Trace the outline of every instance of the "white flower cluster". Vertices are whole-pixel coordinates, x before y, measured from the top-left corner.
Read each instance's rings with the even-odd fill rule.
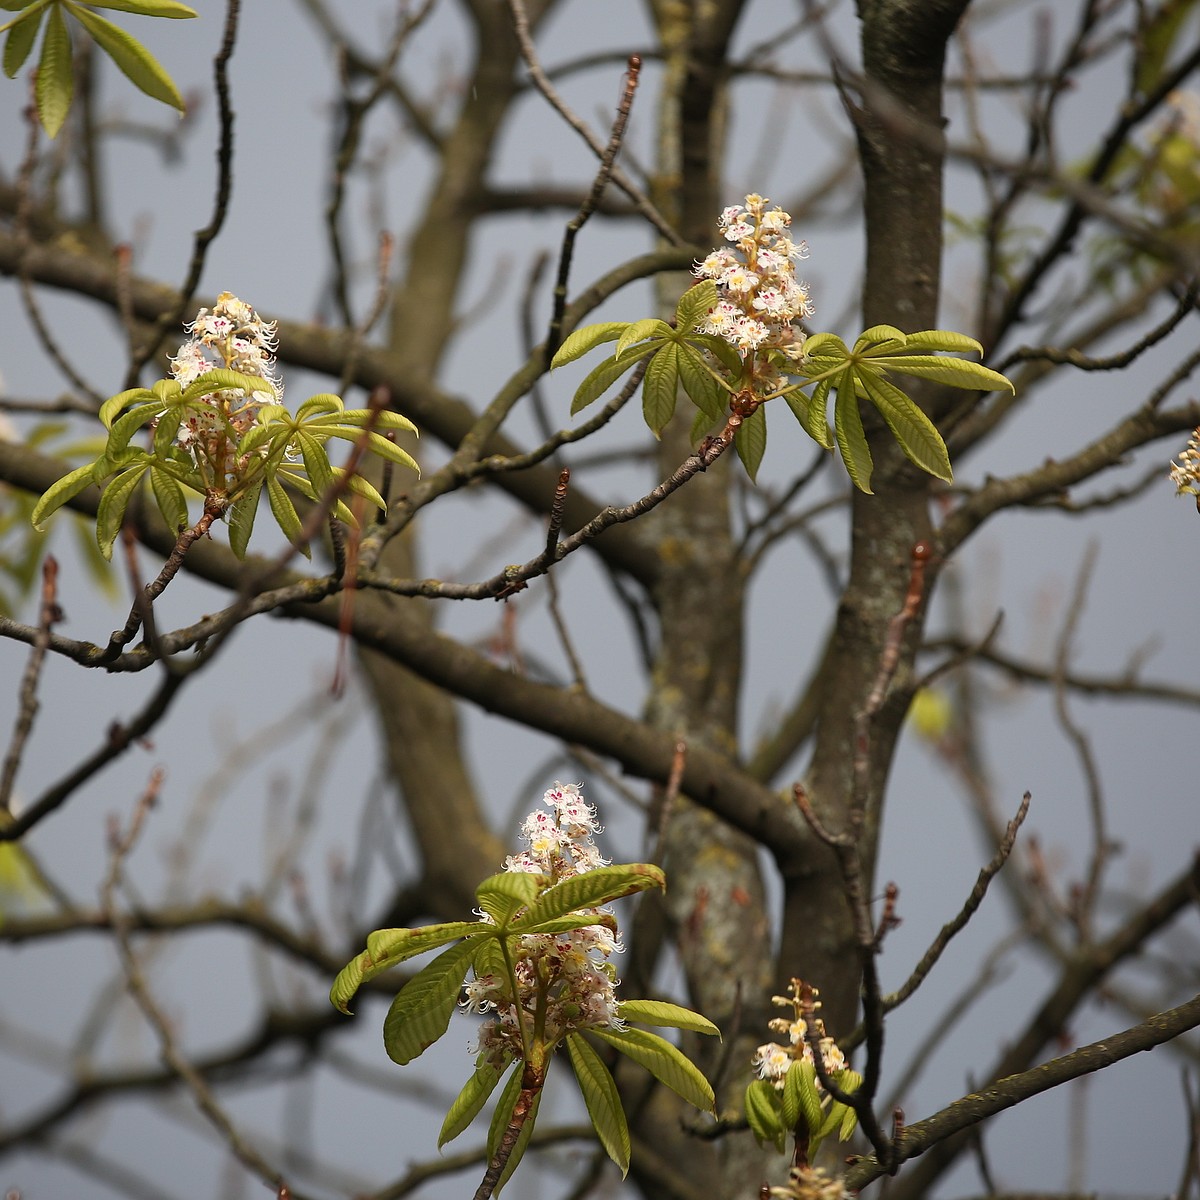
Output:
[[[468,981],[461,1004],[467,1011],[497,1014],[480,1029],[478,1047],[497,1067],[520,1055],[522,1045],[519,1022],[533,1022],[540,992],[546,996],[545,1037],[553,1042],[571,1030],[592,1026],[624,1027],[617,1015],[616,975],[608,957],[624,951],[610,913],[604,909],[594,910],[603,923],[554,934],[525,935],[518,941],[515,954],[515,973],[518,995],[512,996],[509,981],[491,974]],[[533,810],[522,824],[522,836],[530,848],[506,859],[505,871],[543,874],[555,882],[607,865],[591,837],[600,830],[594,808],[582,800],[578,786],[556,783],[542,798],[549,810]]]
[[[806,1021],[800,1014],[799,989],[795,980],[789,987],[789,996],[772,996],[773,1005],[793,1009],[793,1019],[773,1018],[768,1024],[769,1029],[787,1035],[787,1044],[768,1043],[758,1047],[753,1057],[753,1064],[759,1077],[772,1083],[782,1091],[787,1072],[795,1061],[815,1061],[809,1040]],[[844,1069],[846,1065],[844,1056],[832,1037],[826,1036],[823,1024],[819,1018],[814,1019],[823,1064],[827,1074],[832,1075]],[[817,1001],[813,1006],[819,1008]]]
[[[194,456],[201,452],[210,462],[220,459],[224,447],[216,443],[227,441],[230,426],[238,435],[250,428],[263,404],[281,402],[283,386],[274,370],[274,352],[277,347],[276,322],[263,322],[251,307],[231,293],[222,292],[213,311],[201,307],[196,319],[185,327],[191,336],[171,362],[171,374],[184,389],[206,372],[222,367],[261,379],[264,386],[248,394],[240,389],[221,389],[207,395],[185,418],[176,437],[179,445]]]
[[[795,261],[807,257],[807,243],[792,241],[788,234],[792,216],[778,207],[768,210],[769,201],[756,193],[745,197],[745,205],[726,207],[717,223],[729,245],[713,251],[693,269],[697,277],[714,281],[722,298],[696,330],[728,341],[744,358],[761,351],[776,350],[795,363],[804,359],[804,335],[797,322],[813,314],[807,287],[795,278]],[[761,368],[756,374],[778,375],[768,364],[766,355],[760,355]]]
[[[1178,494],[1190,494],[1198,497],[1198,505],[1200,505],[1200,427],[1192,432],[1185,449],[1180,455],[1179,463],[1172,461],[1169,477],[1176,487]]]

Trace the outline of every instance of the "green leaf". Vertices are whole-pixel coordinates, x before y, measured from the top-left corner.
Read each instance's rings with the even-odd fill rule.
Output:
[[[366,448],[383,458],[399,465],[409,468],[419,475],[420,469],[416,461],[403,449],[380,434],[351,427],[320,431],[324,434],[357,444],[364,443]]]
[[[935,381],[944,385],[969,390],[1014,392],[1013,384],[1002,374],[973,361],[956,358],[948,358],[931,355],[909,355],[873,359],[872,363],[893,371]]]
[[[780,1093],[773,1085],[764,1080],[755,1080],[748,1085],[745,1095],[745,1114],[750,1128],[760,1145],[771,1143],[780,1154],[784,1151],[786,1130],[782,1119]]]
[[[120,532],[125,513],[134,491],[150,465],[148,459],[124,470],[109,483],[102,493],[97,513],[96,537],[99,548],[106,560],[110,560],[114,543]]]
[[[260,476],[232,504],[228,515],[230,547],[237,559],[244,560],[248,545],[253,530],[265,477]]]
[[[153,453],[156,457],[165,461],[169,458],[176,439],[183,415],[182,409],[173,407],[159,416],[153,432]]]
[[[44,530],[46,521],[58,509],[85,490],[95,482],[93,474],[94,463],[88,463],[69,472],[58,479],[38,500],[31,515],[31,524],[38,530]]]
[[[720,1029],[705,1017],[686,1008],[667,1002],[647,1000],[632,1000],[619,1003],[618,1014],[621,1019],[654,1026],[680,1028],[708,1035],[720,1036]]]
[[[868,398],[884,418],[904,453],[915,465],[938,478],[951,482],[953,477],[947,449],[939,432],[927,415],[902,391],[872,371],[863,370],[859,377]]]
[[[475,944],[469,939],[446,950],[415,975],[402,989],[393,1001],[384,1023],[384,1045],[391,1059],[402,1066],[412,1061],[444,1034],[459,997],[465,975],[475,951]]]
[[[366,949],[349,962],[338,975],[331,990],[331,1003],[343,1013],[350,1013],[349,1002],[362,984],[389,969],[415,956],[437,948],[447,943],[479,932],[483,927],[480,922],[457,921],[414,928],[396,928],[377,930],[368,936]]]
[[[677,349],[677,363],[680,379],[687,394],[694,404],[713,421],[722,419],[725,415],[728,405],[729,394],[718,382],[707,368],[702,353],[689,344],[682,344]]]
[[[194,18],[198,15],[196,11],[175,0],[88,0],[92,7],[125,12],[141,15],[173,19]]]
[[[831,333],[821,332],[809,336],[804,344],[806,359],[806,369],[810,375],[819,373],[831,364],[844,363],[849,355],[849,351],[840,337]],[[813,369],[814,362],[823,363],[818,369]]]
[[[51,10],[42,46],[36,82],[36,101],[39,118],[49,137],[56,137],[66,118],[73,96],[73,75],[70,37],[61,8],[56,4]]]
[[[238,390],[249,396],[259,392],[274,397],[269,383],[260,377],[222,368],[215,368],[200,375],[181,391],[178,403],[192,404],[217,391],[230,390]],[[286,409],[276,405],[277,411],[286,414]]]
[[[295,437],[300,450],[306,473],[316,495],[320,497],[325,495],[333,482],[333,471],[327,454],[320,440],[307,433],[301,432]]]
[[[573,416],[593,402],[607,390],[616,379],[626,372],[645,356],[657,348],[658,343],[644,343],[621,355],[614,355],[604,360],[587,375],[577,389],[571,405],[571,415]]]
[[[417,427],[407,418],[392,410],[353,409],[346,410],[334,415],[324,414],[308,420],[305,424],[331,424],[361,427],[369,425],[376,431],[393,431],[418,433]]]
[[[690,287],[681,297],[676,307],[676,330],[678,334],[687,334],[695,331],[695,328],[719,300],[716,284],[711,280],[704,280]]]
[[[751,480],[754,481],[765,451],[767,436],[765,410],[760,406],[748,417],[744,418],[735,436],[735,448]]]
[[[46,5],[42,3],[16,19],[9,27],[3,54],[3,68],[7,77],[14,78],[29,56],[46,12]]]
[[[815,1068],[811,1061],[802,1059],[793,1063],[785,1077],[782,1104],[783,1119],[789,1128],[794,1128],[799,1118],[803,1117],[806,1128],[811,1138],[821,1129],[825,1117],[820,1092],[817,1085]]]
[[[345,481],[345,469],[338,467],[333,467],[333,475],[340,483],[344,482],[345,489],[351,493],[362,497],[379,510],[386,512],[387,505],[383,498],[371,483],[361,475],[356,472]]]
[[[647,339],[658,341],[674,338],[674,331],[663,320],[656,318],[646,318],[629,324],[617,341],[614,353],[617,358],[634,345]]]
[[[313,395],[299,406],[296,413],[296,419],[298,423],[302,422],[312,414],[335,414],[344,415],[345,409],[344,402],[340,396],[330,393],[322,393]]]
[[[621,1171],[623,1179],[628,1173],[631,1150],[629,1130],[616,1086],[611,1074],[592,1046],[579,1033],[571,1033],[566,1038],[570,1059],[593,1126],[605,1151]]]
[[[697,1067],[676,1047],[657,1035],[644,1030],[630,1028],[620,1031],[602,1027],[592,1027],[589,1031],[615,1047],[651,1072],[657,1079],[695,1107],[707,1112],[715,1111],[715,1102],[711,1086]]]
[[[600,344],[616,340],[628,326],[629,322],[603,322],[589,325],[573,331],[562,343],[554,355],[551,364],[552,370],[576,360]]]
[[[508,1078],[498,1098],[489,1127],[486,1149],[489,1164],[495,1156],[501,1140],[511,1118],[520,1093],[524,1063],[518,1060]]]
[[[495,921],[497,926],[505,926],[517,912],[531,904],[537,896],[540,887],[549,882],[548,877],[528,872],[502,872],[486,878],[476,889],[476,897],[482,910]]]
[[[307,545],[300,545],[300,537],[303,527],[295,508],[283,485],[274,473],[267,475],[266,482],[270,507],[277,523],[289,542],[308,558],[311,558],[311,548]]]
[[[613,864],[567,878],[547,889],[529,906],[528,910],[512,928],[523,928],[585,908],[592,908],[655,886],[665,890],[665,875],[660,868],[652,864]]]
[[[863,428],[855,390],[853,369],[848,366],[837,379],[837,398],[834,423],[836,440],[848,473],[854,485],[866,494],[871,494],[870,481],[873,463]]]
[[[439,1150],[468,1128],[493,1092],[502,1075],[502,1071],[484,1061],[476,1069],[451,1105],[442,1125],[437,1144]]]
[[[935,330],[926,330],[907,335],[905,346],[906,351],[933,350],[957,353],[974,352],[982,357],[983,351],[982,345],[975,339],[955,331]]]
[[[657,439],[674,414],[678,385],[678,347],[672,343],[666,343],[650,358],[643,382],[643,413],[645,421]]]
[[[112,425],[106,448],[106,455],[116,458],[124,451],[133,435],[140,429],[154,420],[161,411],[161,406],[156,402],[141,404],[127,412]]]
[[[63,0],[77,20],[87,29],[98,45],[135,86],[145,94],[182,112],[186,106],[173,81],[150,52],[123,29],[72,0]]]
[[[171,531],[177,534],[190,525],[186,500],[181,486],[168,472],[157,466],[151,466],[150,471],[151,487],[158,507]]]
[[[884,324],[871,327],[862,333],[856,341],[854,351],[855,355],[864,354],[869,355],[874,352],[868,348],[877,343],[875,352],[889,352],[897,346],[904,346],[908,337],[898,328]]]

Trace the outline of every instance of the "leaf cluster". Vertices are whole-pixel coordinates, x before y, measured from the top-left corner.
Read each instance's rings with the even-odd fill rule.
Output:
[[[0,27],[0,33],[7,32],[3,53],[3,66],[6,76],[13,79],[27,60],[45,22],[37,73],[36,102],[38,117],[50,138],[55,137],[64,123],[72,102],[74,85],[71,36],[66,17],[67,13],[141,92],[182,112],[186,106],[172,79],[145,46],[120,27],[91,10],[97,8],[174,19],[197,17],[196,10],[174,0],[92,0],[88,6],[73,0],[0,0],[0,10],[21,14]]]
[[[143,481],[148,481],[155,502],[169,528],[176,534],[189,527],[187,493],[197,494],[222,515],[228,513],[231,549],[244,558],[264,489],[275,520],[289,541],[296,543],[303,527],[288,488],[316,502],[336,484],[383,510],[386,504],[373,485],[355,473],[349,477],[330,463],[325,443],[331,438],[360,443],[389,461],[418,470],[412,457],[377,431],[416,431],[409,420],[391,411],[347,410],[339,396],[321,393],[305,401],[294,415],[279,403],[263,403],[245,430],[228,409],[210,402],[215,390],[262,394],[264,379],[222,368],[205,372],[184,388],[174,379],[162,379],[149,388],[135,388],[109,398],[99,411],[109,435],[100,457],[64,475],[40,497],[31,516],[34,525],[41,529],[52,513],[94,483],[104,487],[96,518],[96,542],[107,560],[131,502]],[[192,421],[211,431],[219,458],[177,444],[181,427]],[[331,509],[336,518],[356,526],[352,510],[338,498]],[[131,444],[136,433],[149,428],[149,446]]]
[[[616,342],[614,352],[596,366],[578,386],[570,409],[573,415],[594,402],[626,372],[644,359],[643,417],[657,438],[673,416],[680,389],[698,409],[692,428],[693,441],[727,418],[731,397],[739,399],[742,418],[733,443],[751,479],[755,478],[768,440],[763,404],[781,395],[807,435],[826,449],[838,448],[854,486],[869,494],[873,463],[858,405],[865,399],[879,411],[905,455],[922,470],[949,482],[953,477],[945,443],[931,419],[891,378],[898,373],[946,386],[978,391],[1013,390],[1009,379],[970,359],[939,357],[941,353],[983,352],[979,342],[965,335],[939,329],[908,334],[885,324],[866,329],[851,349],[833,333],[817,333],[806,339],[804,360],[800,365],[777,349],[744,358],[724,339],[696,331],[698,324],[719,299],[716,285],[709,279],[690,288],[679,301],[673,325],[658,319],[593,324],[572,332],[555,354],[551,368],[574,361],[601,344]],[[807,378],[780,388],[755,377],[768,364],[773,378],[801,373]],[[829,399],[836,398],[832,434],[828,423]]]
[[[771,1144],[783,1154],[787,1137],[790,1133],[806,1141],[807,1158],[811,1162],[821,1142],[835,1131],[840,1141],[849,1140],[857,1125],[857,1115],[852,1107],[825,1094],[820,1089],[814,1064],[806,1058],[793,1062],[784,1078],[784,1087],[780,1089],[767,1080],[755,1080],[748,1087],[744,1098],[747,1121],[759,1144]],[[829,1077],[844,1093],[853,1094],[861,1086],[862,1076],[846,1067]]]
[[[369,935],[366,948],[338,974],[330,993],[332,1003],[344,1013],[363,984],[413,957],[450,945],[406,982],[392,1002],[384,1023],[384,1045],[392,1060],[402,1065],[409,1063],[445,1034],[468,971],[507,978],[511,996],[519,994],[512,968],[520,938],[612,923],[610,915],[595,912],[597,906],[666,883],[661,869],[648,863],[604,866],[554,883],[545,875],[509,871],[487,878],[475,892],[483,920],[380,930]],[[614,1081],[591,1038],[626,1055],[691,1104],[705,1111],[714,1111],[714,1094],[703,1074],[678,1048],[658,1035],[628,1026],[627,1022],[716,1034],[719,1030],[705,1018],[678,1005],[654,1001],[624,1001],[619,1006],[620,1023],[567,1031],[559,1041],[564,1042],[597,1136],[612,1160],[626,1173],[630,1158],[630,1134]],[[537,1030],[523,1029],[524,1056],[497,1063],[481,1052],[474,1071],[450,1107],[439,1134],[439,1149],[467,1129],[505,1077],[489,1128],[488,1158],[493,1159],[521,1093],[527,1063],[546,1064],[558,1045],[537,1043]],[[537,1111],[536,1100],[503,1173],[500,1186],[511,1176],[531,1136]],[[529,1016],[518,1008],[519,1021]]]

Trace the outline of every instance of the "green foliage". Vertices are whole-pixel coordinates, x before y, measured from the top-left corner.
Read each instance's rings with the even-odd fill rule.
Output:
[[[151,53],[125,30],[90,10],[98,8],[163,18],[196,18],[196,11],[174,0],[93,0],[88,6],[73,0],[0,0],[0,10],[21,14],[0,27],[0,32],[7,32],[3,53],[3,69],[9,78],[15,77],[30,55],[44,20],[45,28],[38,65],[36,96],[37,115],[49,137],[55,137],[64,123],[72,101],[74,85],[71,36],[66,17],[68,13],[137,88],[145,94],[182,112],[186,107],[174,83]]]
[[[508,1076],[496,1102],[488,1139],[489,1159],[493,1158],[515,1111],[525,1079],[535,1078],[538,1092],[501,1177],[501,1185],[510,1176],[532,1132],[546,1066],[558,1047],[565,1045],[598,1139],[624,1175],[631,1159],[629,1131],[612,1076],[589,1039],[596,1038],[632,1058],[687,1101],[706,1111],[714,1111],[713,1090],[697,1067],[673,1044],[628,1022],[678,1028],[709,1035],[719,1032],[705,1017],[673,1004],[657,1001],[624,1001],[617,1008],[619,1022],[551,1022],[546,1015],[548,1002],[565,999],[563,987],[553,981],[553,968],[535,972],[548,991],[530,996],[529,972],[519,976],[514,963],[532,946],[549,945],[548,936],[598,926],[615,930],[615,919],[596,907],[666,883],[661,869],[648,863],[599,866],[557,881],[538,872],[510,871],[488,877],[475,893],[483,920],[377,931],[368,937],[366,948],[337,975],[330,999],[341,1012],[349,1012],[352,999],[367,981],[413,957],[451,944],[405,983],[394,998],[384,1023],[384,1043],[390,1058],[402,1064],[412,1061],[445,1032],[469,970],[477,980],[492,979],[494,1000],[488,1006],[504,1007],[520,1029],[520,1048],[490,1046],[480,1051],[475,1070],[449,1109],[439,1134],[439,1148],[466,1130],[483,1109],[507,1070]],[[560,1011],[579,1014],[580,1009],[567,1001]]]
[[[906,375],[950,387],[979,391],[1013,390],[1009,379],[977,362],[941,354],[982,353],[979,343],[964,335],[940,329],[907,334],[884,324],[864,331],[851,349],[833,333],[818,333],[807,338],[803,362],[773,349],[744,358],[723,339],[696,331],[700,317],[718,302],[718,287],[708,279],[690,288],[679,301],[673,326],[659,320],[602,323],[576,330],[565,340],[552,361],[553,368],[568,364],[606,342],[616,342],[614,352],[593,369],[577,388],[571,410],[573,415],[592,403],[637,363],[648,359],[642,385],[644,420],[657,438],[673,416],[680,389],[698,409],[692,431],[694,439],[728,417],[731,399],[742,418],[734,446],[750,478],[755,478],[768,444],[764,404],[781,396],[808,436],[828,450],[836,445],[853,484],[869,494],[873,462],[858,405],[865,400],[878,411],[906,456],[922,470],[949,483],[953,476],[944,440],[926,413],[894,382],[893,375]],[[827,408],[831,397],[836,397],[832,437],[828,425]],[[778,386],[779,379],[801,373],[807,378]]]
[[[768,1080],[756,1079],[747,1088],[744,1101],[747,1121],[759,1144],[771,1144],[780,1153],[784,1152],[788,1134],[806,1139],[808,1162],[812,1161],[822,1141],[835,1131],[840,1141],[848,1141],[857,1126],[857,1115],[851,1107],[826,1094],[820,1084],[813,1063],[805,1057],[792,1063],[780,1088]],[[831,1080],[842,1092],[851,1095],[861,1087],[863,1077],[851,1069],[845,1068],[830,1075]]]
[[[295,544],[302,527],[288,487],[315,502],[336,482],[381,510],[387,506],[375,488],[359,475],[346,477],[330,463],[325,445],[331,438],[360,443],[387,460],[417,470],[416,462],[406,452],[374,430],[415,431],[412,423],[397,413],[346,409],[340,397],[322,393],[305,401],[294,415],[277,403],[252,404],[244,398],[265,395],[263,378],[225,369],[205,371],[185,388],[173,379],[162,379],[149,388],[135,388],[112,397],[101,406],[99,415],[109,434],[103,452],[92,462],[65,474],[40,497],[30,517],[39,530],[55,511],[94,483],[104,487],[96,522],[96,542],[107,560],[139,485],[148,480],[152,498],[173,533],[188,527],[187,493],[198,495],[220,515],[230,515],[230,545],[237,557],[245,556],[262,489],[266,488],[272,513],[286,537]],[[338,519],[355,526],[357,520],[346,502],[336,499],[331,510]],[[148,445],[130,445],[135,435],[148,429]],[[180,429],[189,430],[186,449],[180,443]]]

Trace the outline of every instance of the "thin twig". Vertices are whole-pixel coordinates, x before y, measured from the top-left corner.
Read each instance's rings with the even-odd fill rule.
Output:
[[[19,694],[19,709],[0,777],[0,815],[6,816],[10,811],[12,794],[23,751],[40,707],[37,692],[53,625],[64,618],[57,601],[58,562],[52,555],[47,555],[42,566],[42,588],[38,632],[33,644],[22,679]]]

